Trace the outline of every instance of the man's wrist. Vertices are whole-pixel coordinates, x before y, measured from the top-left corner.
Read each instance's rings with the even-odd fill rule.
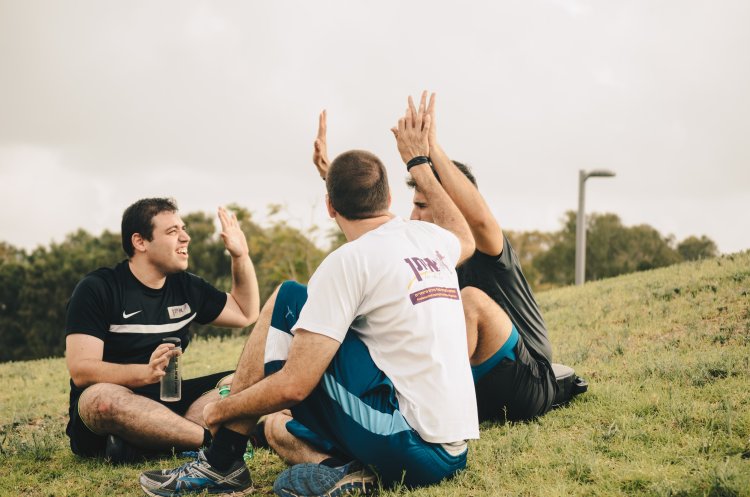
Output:
[[[232,259],[233,260],[240,261],[240,260],[245,258],[249,258],[249,248],[248,250],[241,253],[237,255],[229,253]]]
[[[150,364],[140,365],[143,366],[143,372],[138,379],[138,383],[135,388],[146,386],[155,383],[159,381],[159,379],[154,380],[154,369]]]
[[[430,157],[422,155],[418,155],[407,161],[406,165],[407,171],[410,171],[412,167],[419,166],[417,165],[427,164],[431,165]]]

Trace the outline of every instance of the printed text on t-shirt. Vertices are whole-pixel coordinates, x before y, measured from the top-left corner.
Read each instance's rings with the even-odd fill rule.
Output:
[[[437,262],[429,257],[415,257],[405,258],[404,260],[411,270],[415,277],[416,281],[421,282],[426,278],[433,277],[440,278],[441,269],[450,269],[444,262],[445,257],[438,251],[435,252]],[[410,299],[413,305],[436,298],[447,298],[455,300],[459,299],[457,288],[441,287],[424,288],[410,294]],[[411,280],[413,285],[415,280]]]
[[[450,269],[445,263],[445,257],[440,252],[436,250],[435,255],[437,262],[429,257],[422,258],[418,257],[405,258],[404,260],[413,272],[417,281],[422,281],[425,276],[428,275],[440,272],[441,267],[450,271]]]

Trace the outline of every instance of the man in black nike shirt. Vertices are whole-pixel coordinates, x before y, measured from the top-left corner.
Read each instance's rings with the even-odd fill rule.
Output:
[[[232,261],[232,289],[228,294],[218,290],[204,280],[186,271],[190,238],[172,199],[150,198],[140,200],[126,209],[122,219],[122,243],[128,259],[111,268],[101,268],[89,274],[77,284],[68,305],[66,320],[66,360],[71,379],[69,422],[66,430],[73,452],[81,456],[102,456],[112,443],[123,443],[142,449],[160,450],[197,448],[207,442],[210,435],[203,425],[202,410],[206,403],[218,398],[217,394],[202,395],[213,388],[232,371],[183,381],[181,401],[163,402],[159,400],[159,381],[171,356],[175,354],[174,345],[161,342],[164,337],[179,337],[184,352],[190,341],[189,327],[191,322],[227,327],[242,328],[254,323],[259,313],[258,284],[245,237],[234,214],[220,207],[218,213],[222,228],[221,236]]]

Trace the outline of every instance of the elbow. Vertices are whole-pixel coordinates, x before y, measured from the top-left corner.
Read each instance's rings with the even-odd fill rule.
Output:
[[[94,383],[91,379],[82,368],[69,368],[69,372],[72,382],[78,387],[82,389],[86,388],[94,384]]]
[[[461,253],[460,262],[462,262],[469,258],[474,254],[476,247],[474,239],[470,236],[466,239],[462,240],[461,247]]]
[[[298,404],[307,398],[315,387],[317,384],[310,384],[310,382],[305,379],[299,378],[294,378],[289,375],[284,375],[286,376],[284,384],[280,390],[282,393],[284,404],[290,406]],[[278,373],[279,374],[283,373],[283,369]]]
[[[251,301],[246,307],[238,306],[240,311],[238,315],[240,319],[237,326],[243,328],[251,326],[256,323],[259,317],[260,313],[260,306],[258,301],[253,302]]]
[[[83,358],[73,359],[68,357],[66,361],[67,368],[71,379],[74,385],[82,389],[86,388],[101,382],[101,379],[97,373],[102,363],[101,361],[88,358]]]
[[[255,311],[252,311],[248,313],[241,311],[234,315],[231,319],[222,324],[221,325],[233,328],[241,329],[249,327],[253,325],[257,320],[259,316],[259,312]],[[215,323],[213,324],[220,325],[219,323]]]
[[[306,388],[302,385],[296,384],[298,385],[291,385],[287,388],[286,393],[286,400],[292,405],[298,404],[307,398],[311,392],[313,388]]]
[[[473,236],[470,236],[466,243],[466,247],[465,248],[470,257],[474,252],[476,248],[476,244],[474,239]]]
[[[258,319],[260,314],[259,309],[254,309],[254,310],[249,313],[249,314],[245,316],[246,320],[244,327],[248,327],[254,324],[255,324]]]
[[[241,329],[246,328],[252,326],[256,322],[258,318],[258,314],[248,314],[250,315],[243,314],[241,319],[236,320],[230,327]]]

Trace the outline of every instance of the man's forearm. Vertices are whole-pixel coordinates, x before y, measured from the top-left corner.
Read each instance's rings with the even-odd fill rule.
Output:
[[[156,383],[159,380],[149,376],[149,366],[144,364],[120,364],[105,362],[100,360],[89,359],[80,361],[72,367],[69,367],[69,371],[74,384],[80,388],[85,388],[94,384],[101,383],[110,383],[127,387],[132,389],[142,387],[152,383]]]
[[[440,178],[442,186],[471,226],[483,221],[488,216],[492,216],[491,212],[484,199],[477,189],[471,182],[453,163],[439,144],[431,145],[430,150],[430,158]]]
[[[468,224],[474,239],[476,249],[488,254],[495,255],[500,254],[503,250],[503,235],[499,224],[495,218],[485,200],[476,187],[452,162],[439,144],[431,144],[430,151],[431,159],[446,192],[454,202]]]
[[[474,249],[474,244],[472,235],[466,220],[460,211],[434,176],[428,164],[413,166],[410,171],[418,189],[422,192],[431,208],[434,222],[457,236],[461,244],[461,261],[472,254]]]
[[[294,383],[287,380],[284,370],[278,372],[261,380],[248,388],[233,394],[217,403],[217,408],[211,412],[215,416],[205,421],[210,425],[223,424],[254,419],[256,420],[261,416],[292,407],[301,401],[309,392],[303,394],[296,390]]]
[[[257,320],[259,313],[260,304],[258,283],[253,263],[248,254],[238,257],[232,257],[232,287],[230,294],[241,310],[243,314],[251,323]]]

